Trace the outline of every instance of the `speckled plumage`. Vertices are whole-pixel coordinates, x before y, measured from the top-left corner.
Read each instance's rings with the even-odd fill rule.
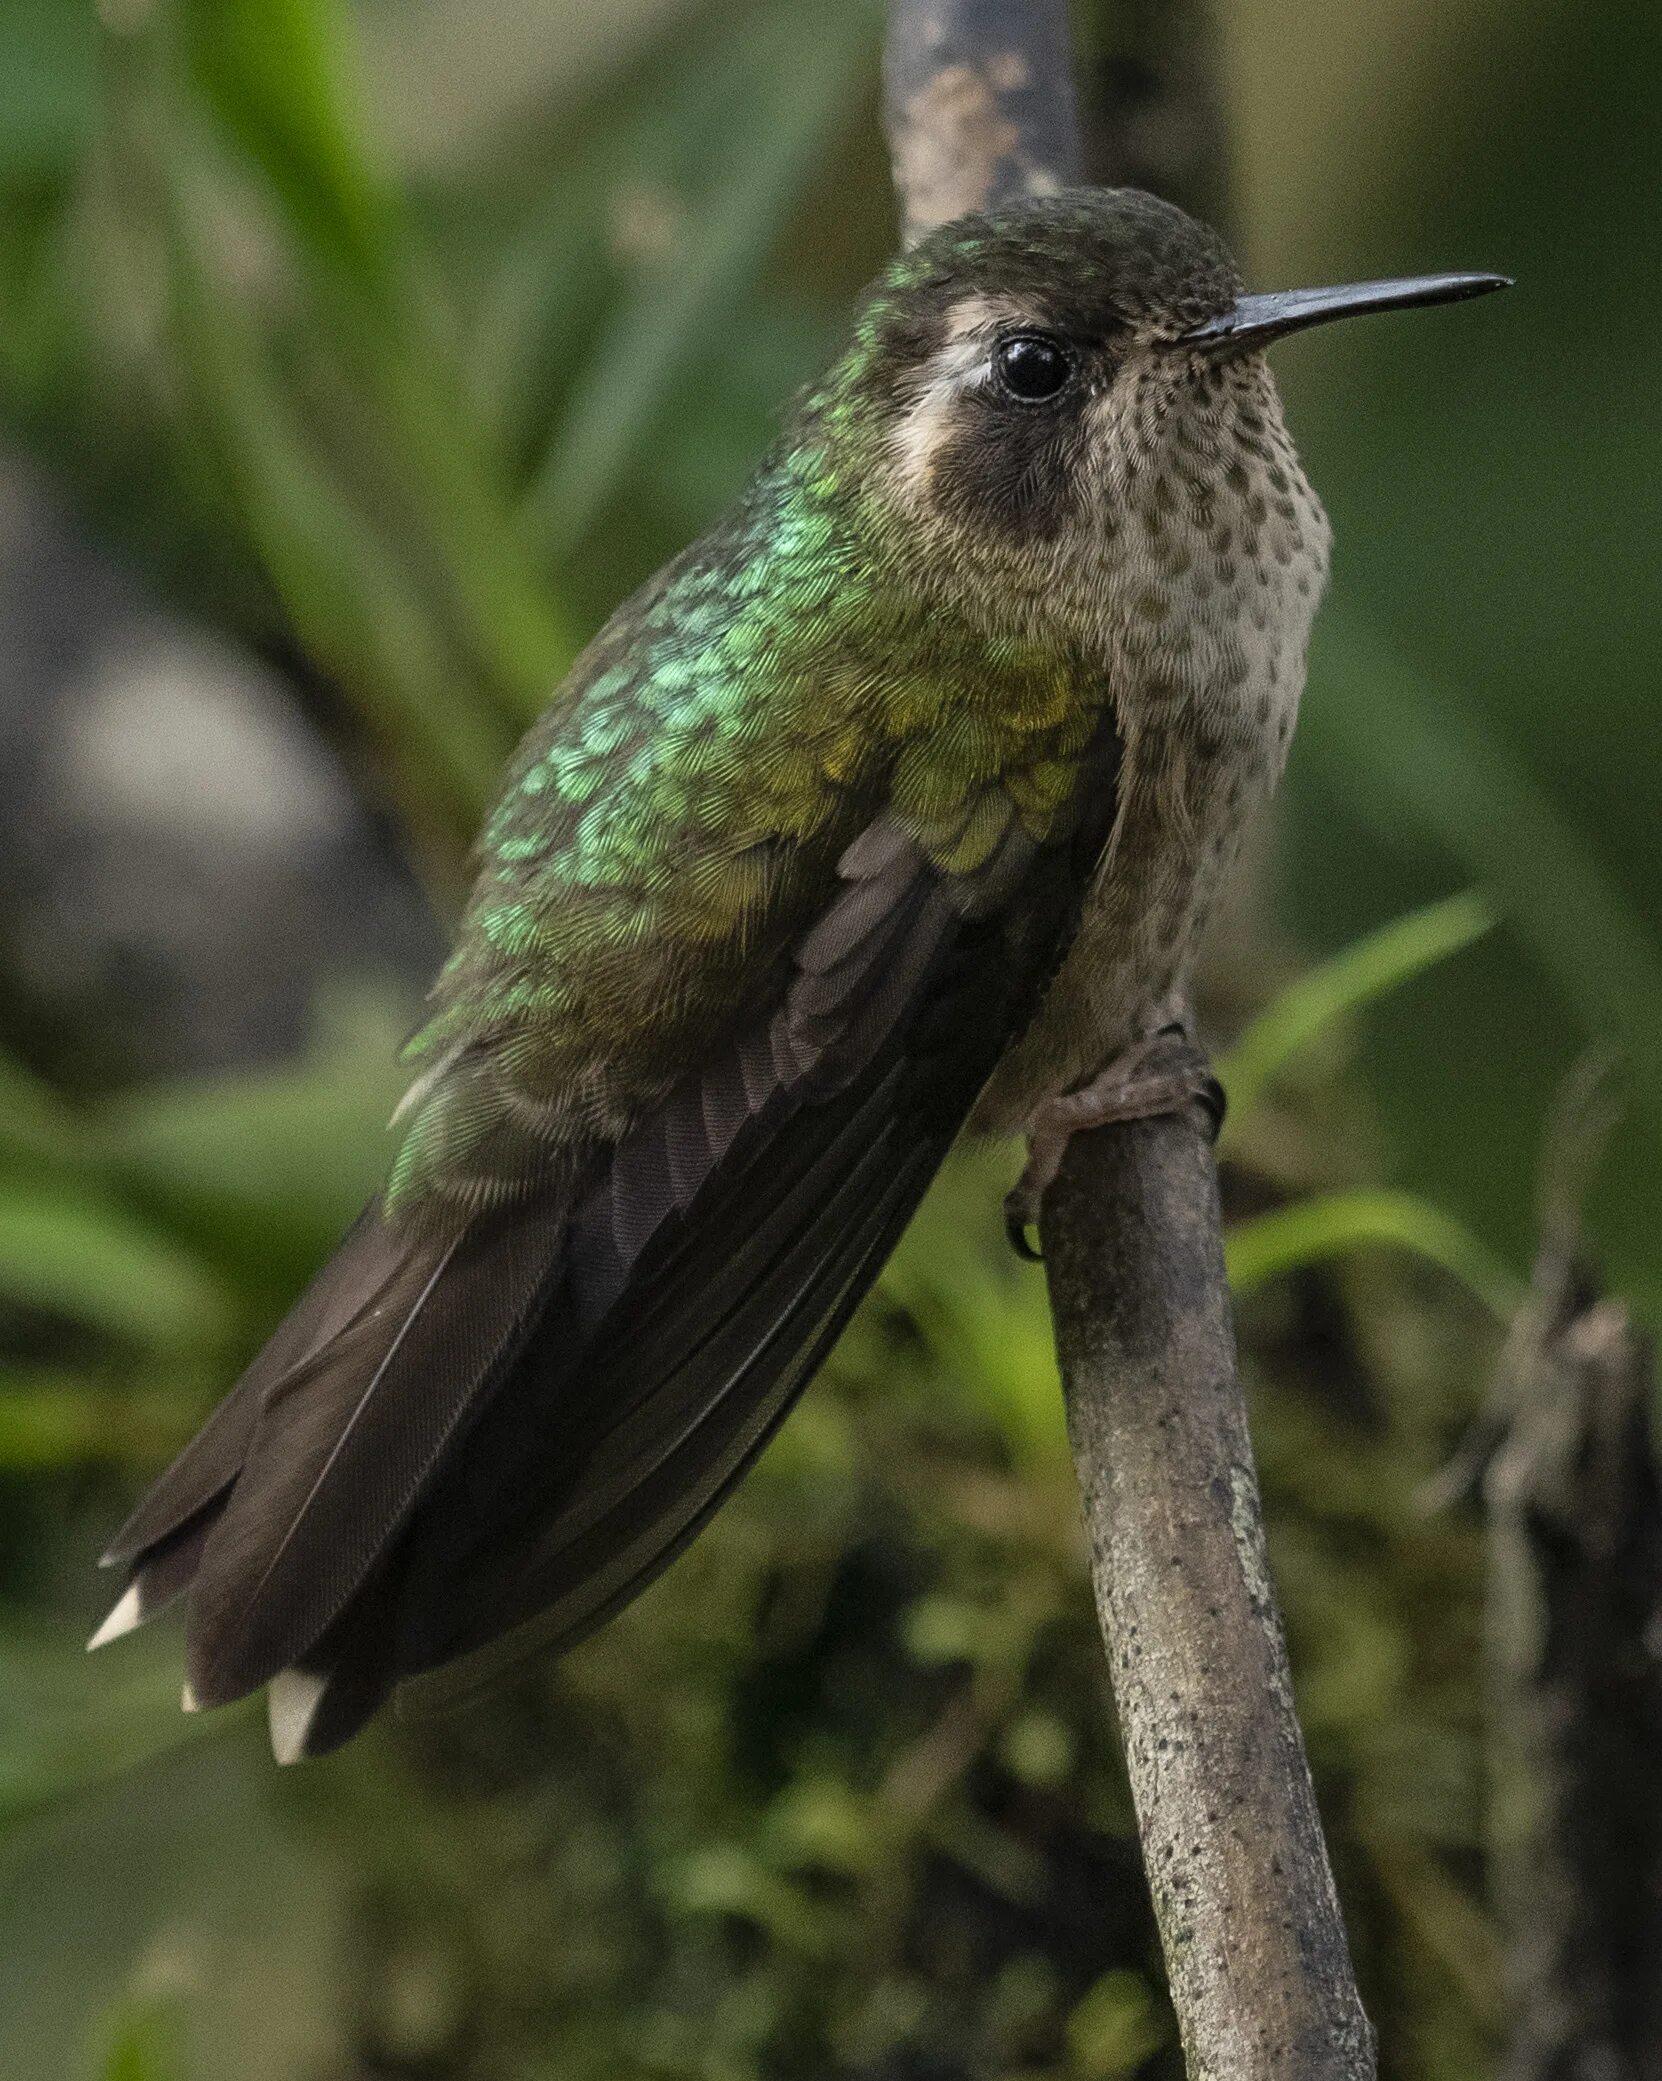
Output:
[[[204,1704],[271,1682],[279,1750],[309,1754],[347,1737],[393,1685],[525,1628],[556,1644],[580,1637],[666,1563],[750,1462],[871,1282],[964,1121],[1005,1132],[1165,1015],[1242,825],[1283,764],[1328,547],[1324,519],[1298,468],[1263,358],[1186,348],[1180,336],[1232,307],[1240,283],[1217,239],[1165,204],[1130,193],[1078,192],[944,228],[900,260],[861,306],[847,352],[799,402],[734,512],[617,611],[524,743],[481,841],[478,883],[420,1037],[387,1189],[209,1427],[144,1502],[111,1551],[133,1571],[135,1615],[188,1591],[190,1685]],[[1010,339],[1050,340],[1066,376],[1054,402],[1021,399],[999,372]]]
[[[420,1222],[535,1186],[554,1147],[568,1160],[654,1102],[733,1017],[765,999],[781,952],[831,889],[837,854],[883,801],[908,818],[944,867],[968,874],[1014,814],[1038,835],[1062,803],[1094,720],[1115,690],[1132,758],[1116,859],[1135,874],[1105,873],[1084,934],[1036,1030],[989,1092],[982,1124],[1010,1132],[1046,1090],[1083,1074],[1170,996],[1241,823],[1280,770],[1301,679],[1304,641],[1325,567],[1326,524],[1299,471],[1261,358],[1169,384],[1158,361],[1121,397],[1110,438],[1072,467],[1076,509],[1047,495],[989,530],[978,458],[936,457],[937,499],[919,503],[892,476],[892,449],[910,399],[896,371],[929,353],[942,318],[977,296],[1087,332],[1155,323],[1166,336],[1226,305],[1239,284],[1220,246],[1165,205],[1092,195],[1033,206],[996,223],[939,234],[897,263],[861,311],[850,351],[800,407],[733,514],[618,611],[522,749],[481,843],[481,877],[415,1058],[428,1074],[409,1106],[389,1199],[395,1214]],[[1078,252],[1093,239],[1105,250],[1081,281]]]

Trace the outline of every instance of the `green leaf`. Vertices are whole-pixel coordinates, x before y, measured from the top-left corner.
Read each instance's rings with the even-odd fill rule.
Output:
[[[118,1387],[94,1375],[50,1368],[0,1368],[0,1470],[16,1473],[99,1463],[152,1468],[183,1444],[224,1382],[205,1361],[200,1374],[169,1351],[158,1355],[156,1380],[137,1386],[123,1374]]]
[[[1217,1068],[1230,1102],[1225,1134],[1248,1115],[1289,1061],[1333,1024],[1383,996],[1441,960],[1469,946],[1491,928],[1495,920],[1487,901],[1472,891],[1443,900],[1378,929],[1287,987],[1246,1030]]]
[[[797,8],[777,11],[753,29],[746,53],[748,81],[734,99],[747,115],[734,129],[734,148],[712,167],[707,191],[687,203],[687,217],[665,262],[648,269],[593,346],[589,374],[573,399],[562,429],[527,490],[524,511],[537,536],[556,555],[569,554],[647,445],[673,378],[726,322],[738,296],[767,255],[847,102],[877,25],[872,8],[856,5],[805,15]]]
[[[1068,1448],[1045,1285],[1019,1264],[1006,1245],[996,1214],[1011,1173],[1009,1149],[973,1144],[956,1149],[880,1278],[879,1293],[907,1311],[939,1368],[953,1381],[963,1401],[994,1425],[1009,1450],[1029,1467],[1066,1465]],[[986,1240],[979,1250],[966,1240],[979,1235]],[[875,1353],[872,1364],[891,1363]]]
[[[183,2021],[180,1998],[176,1995],[135,1993],[120,2000],[105,2025],[108,2050],[101,2071],[101,2081],[186,2081],[183,2047]]]
[[[1354,616],[1329,615],[1322,649],[1326,686],[1310,705],[1300,753],[1318,762],[1328,783],[1396,845],[1417,834],[1433,836],[1478,878],[1594,1036],[1614,1042],[1632,1066],[1638,1102],[1662,1125],[1662,945],[1600,868],[1590,848],[1548,795],[1452,693],[1432,685]]]
[[[781,1944],[810,1955],[819,1955],[829,1947],[828,1918],[807,1890],[767,1869],[748,1849],[737,1843],[713,1843],[666,1872],[662,1886],[673,1911],[683,1915],[725,1915],[750,1920]]]
[[[1005,1729],[999,1746],[1003,1762],[1024,1784],[1051,1791],[1064,1783],[1076,1763],[1076,1742],[1073,1730],[1050,1712],[1036,1709],[1018,1715]]]
[[[13,1178],[0,1187],[0,1296],[15,1305],[45,1310],[138,1344],[180,1347],[213,1343],[225,1335],[232,1317],[227,1296],[206,1266],[169,1236],[96,1194]]]
[[[1388,1191],[1362,1191],[1319,1196],[1248,1220],[1230,1229],[1225,1241],[1230,1284],[1242,1296],[1286,1273],[1364,1248],[1381,1246],[1410,1252],[1440,1266],[1470,1290],[1500,1320],[1509,1322],[1526,1296],[1523,1282],[1458,1221],[1410,1194]]]
[[[89,1131],[85,1120],[45,1082],[15,1058],[0,1051],[0,1157],[77,1165],[87,1155]]]
[[[0,184],[34,183],[63,171],[81,150],[94,127],[96,111],[96,18],[92,8],[56,0],[8,0],[0,10],[0,80],[4,80],[4,122],[0,126]]]
[[[361,148],[362,98],[351,83],[344,12],[322,0],[187,0],[185,20],[191,79],[222,132],[263,180],[263,190],[289,232],[324,321],[313,343],[339,352],[366,389],[390,461],[404,481],[403,501],[430,541],[464,641],[509,716],[522,723],[541,711],[577,643],[527,547],[495,462],[488,454],[437,314],[412,222],[398,195]],[[179,185],[183,143],[163,137]]]
[[[473,826],[490,798],[510,738],[461,667],[430,597],[405,559],[325,467],[293,412],[258,339],[221,294],[177,226],[172,259],[178,342],[199,415],[198,430],[216,442],[236,505],[300,638],[360,708],[383,742],[396,748],[407,795],[418,784],[426,801],[414,804],[458,832]]]
[[[81,1375],[66,1372],[23,1375],[0,1371],[0,1470],[19,1472],[62,1466],[106,1455],[114,1441],[109,1419],[111,1396],[89,1385]]]
[[[306,251],[379,312],[383,322],[395,323],[404,296],[410,234],[395,194],[360,148],[361,96],[346,86],[344,21],[329,0],[185,0],[182,17],[193,80],[227,132],[263,175],[268,189]]]
[[[1140,1974],[1118,1968],[1102,1976],[1076,2006],[1067,2022],[1067,2036],[1076,2074],[1094,2081],[1112,2081],[1135,2074],[1148,2058],[1166,2042],[1170,2034],[1168,2018]]]
[[[21,1817],[208,1734],[221,1734],[237,1722],[233,1716],[206,1718],[181,1712],[177,1640],[151,1628],[100,1649],[95,1657],[97,1682],[89,1682],[89,1660],[79,1645],[66,1644],[61,1625],[50,1633],[26,1629],[12,1621],[0,1633],[0,1832]],[[121,1585],[112,1579],[108,1590],[112,1601]]]
[[[203,1231],[240,1240],[245,1250],[307,1260],[329,1245],[381,1179],[388,1153],[386,1123],[408,1079],[398,1060],[398,1041],[407,1024],[401,1006],[369,996],[339,1004],[304,1059],[267,1070],[158,1085],[112,1104],[102,1116],[113,1165],[127,1184],[189,1216]]]

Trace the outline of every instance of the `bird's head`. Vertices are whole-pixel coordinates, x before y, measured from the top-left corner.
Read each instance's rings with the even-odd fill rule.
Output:
[[[814,403],[834,442],[857,447],[862,479],[902,536],[921,544],[935,567],[1037,600],[1117,576],[1141,586],[1147,563],[1184,565],[1206,543],[1274,533],[1277,513],[1288,544],[1323,562],[1326,524],[1299,471],[1262,348],[1281,334],[1356,312],[1446,301],[1502,285],[1498,276],[1443,276],[1265,296],[1249,296],[1222,240],[1174,206],[1137,190],[1080,189],[941,226],[895,262],[862,304],[851,345]]]

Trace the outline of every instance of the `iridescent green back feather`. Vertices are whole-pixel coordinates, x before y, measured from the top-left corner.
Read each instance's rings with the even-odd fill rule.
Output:
[[[520,752],[482,841],[479,882],[412,1058],[429,1076],[413,1090],[387,1200],[396,1218],[421,1220],[499,1200],[615,1135],[747,1009],[766,1002],[781,956],[828,896],[840,852],[887,805],[945,869],[971,874],[1015,818],[1040,838],[1069,792],[1101,693],[1058,651],[1007,641],[990,657],[986,637],[947,613],[922,617],[899,521],[853,452],[865,435],[841,409],[846,390],[834,380],[810,399],[733,514],[615,614]]]

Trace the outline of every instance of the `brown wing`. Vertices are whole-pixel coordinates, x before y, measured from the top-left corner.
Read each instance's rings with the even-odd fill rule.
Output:
[[[312,1325],[280,1332],[297,1358],[274,1370],[268,1356],[227,1405],[220,1448],[195,1447],[197,1479],[168,1475],[111,1552],[132,1561],[137,1582],[177,1589],[183,1549],[200,1544],[189,1586],[190,1680],[204,1704],[231,1699],[286,1671],[273,1711],[285,1754],[319,1753],[349,1736],[396,1683],[491,1646],[570,1645],[638,1591],[689,1539],[759,1451],[876,1276],[1003,1051],[1026,1024],[1067,945],[1114,816],[1119,744],[1106,717],[1065,811],[1037,838],[1006,800],[997,843],[976,846],[973,871],[952,871],[953,849],[885,814],[844,852],[834,896],[796,946],[775,1007],[735,1033],[608,1151],[587,1187],[528,1199],[476,1221],[452,1244],[392,1241],[373,1207],[346,1246],[363,1270],[334,1286],[375,1296],[340,1324],[309,1294]]]

